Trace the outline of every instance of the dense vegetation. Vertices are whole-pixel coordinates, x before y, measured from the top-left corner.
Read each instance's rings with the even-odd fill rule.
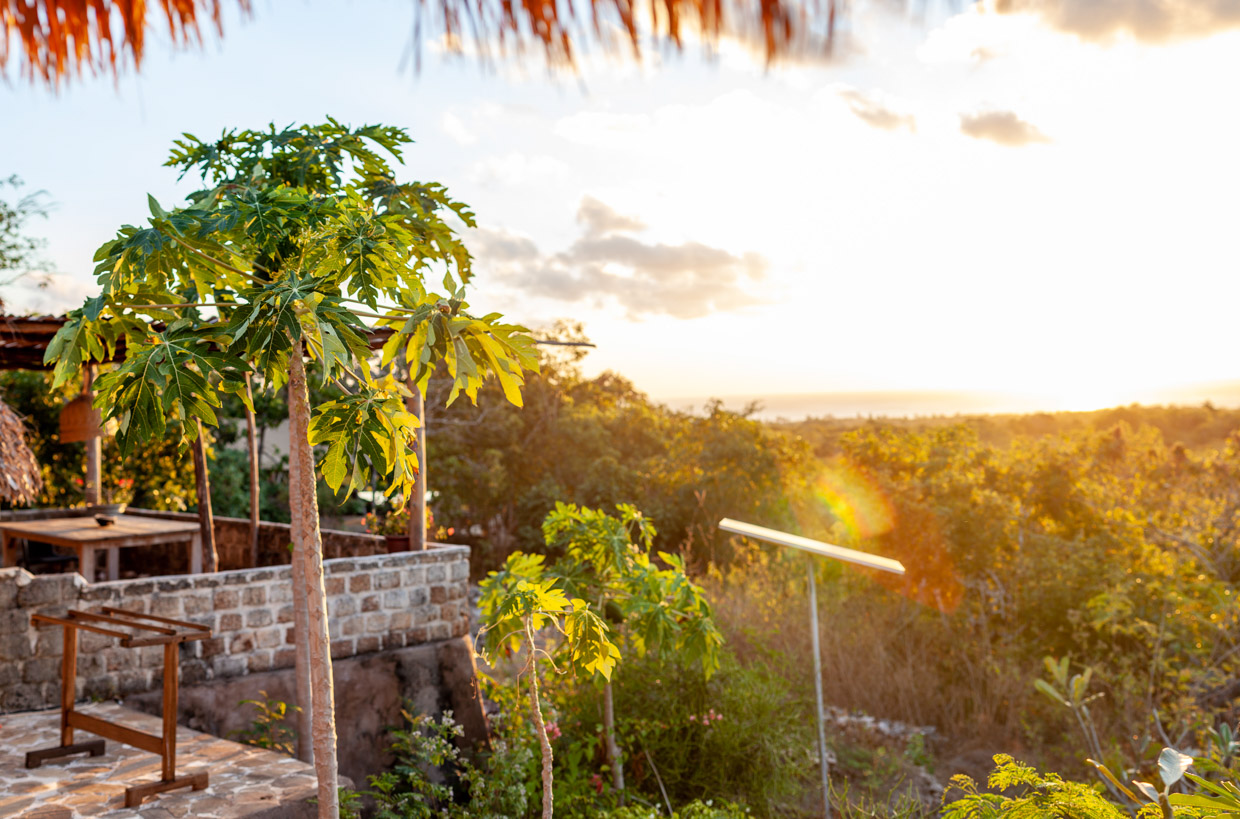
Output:
[[[1240,554],[1236,547],[1240,486],[1240,411],[1203,407],[1125,407],[1094,413],[889,420],[825,419],[770,425],[712,404],[699,414],[680,413],[653,403],[617,374],[584,378],[573,353],[558,351],[526,386],[524,411],[506,407],[484,387],[478,405],[433,410],[428,421],[435,519],[474,545],[476,581],[518,550],[563,558],[563,550],[545,545],[541,524],[558,500],[609,509],[631,502],[657,524],[654,548],[684,556],[726,640],[716,675],[657,655],[620,664],[614,675],[617,736],[626,753],[626,786],[634,802],[621,809],[607,770],[600,688],[589,680],[551,674],[546,695],[556,746],[557,811],[638,810],[667,803],[679,809],[701,799],[741,803],[757,815],[794,815],[814,810],[814,759],[802,564],[794,557],[720,536],[714,524],[727,515],[897,557],[910,569],[905,579],[886,578],[825,563],[819,566],[827,702],[935,731],[887,742],[842,726],[832,733],[838,803],[884,815],[928,809],[913,780],[919,767],[946,778],[961,771],[984,783],[999,751],[1077,782],[1093,783],[1099,799],[1132,809],[1084,763],[1092,755],[1119,776],[1151,779],[1160,747],[1173,746],[1197,758],[1193,771],[1219,782],[1234,776],[1239,747],[1230,731],[1240,693]],[[56,443],[54,417],[70,392],[51,393],[39,374],[5,374],[4,397],[29,419],[35,450],[46,469],[48,504],[77,502],[81,447]],[[192,506],[192,480],[170,447],[154,446],[123,461],[106,457],[109,482],[132,476],[134,502],[167,509]],[[492,696],[513,701],[500,725],[503,742],[517,757],[476,761],[537,807],[538,746],[530,723],[498,672]],[[217,514],[246,514],[242,453],[217,445],[213,476]],[[997,813],[1024,803],[987,802]],[[561,338],[580,338],[579,329],[561,327]]]

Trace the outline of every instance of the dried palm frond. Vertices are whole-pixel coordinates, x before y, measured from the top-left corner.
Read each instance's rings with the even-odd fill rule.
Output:
[[[7,404],[0,402],[0,498],[14,504],[31,504],[36,500],[43,487],[43,481],[39,465],[25,440],[25,427],[23,421]]]
[[[468,33],[484,58],[492,44],[502,52],[519,51],[531,40],[542,47],[550,65],[573,66],[576,45],[592,35],[608,48],[626,40],[634,56],[639,56],[643,32],[640,19],[649,14],[649,34],[681,47],[685,30],[698,32],[705,43],[715,43],[727,33],[759,46],[768,61],[793,50],[830,51],[838,10],[846,0],[687,0],[413,0],[419,18],[415,40],[421,36],[421,14],[425,9],[434,13],[449,45],[459,47]],[[0,0],[0,70],[20,55],[25,75],[56,87],[61,80],[88,71],[114,73],[127,58],[140,68],[149,18],[146,0]],[[158,0],[174,45],[201,42],[200,20],[209,19],[221,34],[221,0]],[[251,0],[235,0],[248,13]]]
[[[0,27],[4,30],[0,43],[0,67],[7,67],[14,38],[18,41],[24,70],[31,78],[56,86],[62,78],[88,71],[106,70],[115,73],[126,55],[139,67],[144,51],[146,29],[150,23],[146,0],[0,0]],[[220,32],[221,0],[159,0],[173,43],[181,45],[194,41],[201,42],[200,20],[209,18]],[[242,9],[248,9],[250,0],[237,0]]]

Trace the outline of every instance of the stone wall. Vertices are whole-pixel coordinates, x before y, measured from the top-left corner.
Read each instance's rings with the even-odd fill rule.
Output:
[[[181,674],[185,685],[290,667],[294,664],[290,570],[288,565],[200,575],[146,578],[87,584],[79,574],[33,575],[20,568],[0,569],[0,713],[49,707],[59,704],[62,628],[53,626],[34,628],[29,621],[32,613],[61,614],[67,608],[94,608],[105,605],[211,625],[213,638],[181,645]],[[469,547],[436,546],[426,551],[326,560],[325,567],[333,658],[349,657],[460,637],[469,634],[468,579]],[[123,696],[153,690],[161,684],[162,647],[125,649],[106,636],[79,631],[78,698]]]

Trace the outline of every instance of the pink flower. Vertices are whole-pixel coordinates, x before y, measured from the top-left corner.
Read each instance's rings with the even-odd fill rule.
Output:
[[[696,715],[690,715],[688,720],[695,723],[697,718]]]
[[[595,788],[597,794],[601,794],[603,792],[604,784],[601,774],[597,774],[592,775],[590,781],[591,785]]]
[[[562,734],[557,723],[553,721],[547,724],[546,729],[547,736],[551,740],[558,739]]]

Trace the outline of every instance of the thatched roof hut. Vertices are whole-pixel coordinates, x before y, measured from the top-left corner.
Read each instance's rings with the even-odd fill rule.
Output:
[[[43,487],[43,480],[39,466],[25,439],[25,427],[21,418],[4,402],[0,401],[0,499],[16,504],[29,505],[36,500]]]

